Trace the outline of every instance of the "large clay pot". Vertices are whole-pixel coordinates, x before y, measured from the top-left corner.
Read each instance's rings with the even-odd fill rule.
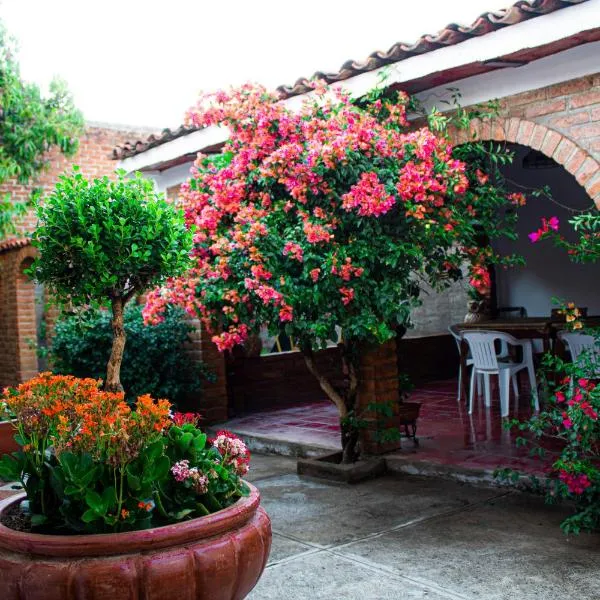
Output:
[[[15,434],[16,432],[11,421],[0,421],[0,456],[7,453],[16,452],[19,448],[19,446],[14,439]]]
[[[271,544],[271,527],[269,517],[259,505],[260,497],[257,489],[251,485],[250,496],[223,510],[205,517],[157,528],[126,533],[64,536],[34,534],[15,531],[0,524],[0,599],[5,600],[235,600],[244,598],[256,584],[266,564]],[[0,502],[0,513],[24,498],[24,493]]]

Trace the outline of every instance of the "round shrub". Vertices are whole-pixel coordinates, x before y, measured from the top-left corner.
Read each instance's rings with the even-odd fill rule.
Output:
[[[183,347],[193,329],[185,318],[183,311],[174,307],[167,312],[165,320],[156,326],[144,326],[140,306],[132,304],[126,308],[124,315],[124,326],[128,341],[124,353],[121,378],[129,400],[148,393],[154,397],[168,399],[177,404],[183,403],[187,395],[200,392],[202,380],[211,377],[204,365],[192,360]],[[111,316],[108,310],[90,309],[63,316],[57,323],[50,353],[53,371],[59,374],[69,374],[79,377],[103,378],[111,350],[112,340]]]

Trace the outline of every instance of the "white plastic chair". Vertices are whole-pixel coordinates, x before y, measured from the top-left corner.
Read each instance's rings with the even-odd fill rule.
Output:
[[[448,329],[451,335],[454,337],[459,355],[461,354],[461,349],[462,333],[452,324]],[[500,352],[496,355],[500,359],[508,358],[509,354],[508,345],[504,342],[502,342]],[[459,368],[457,402],[460,402],[462,390],[462,369]],[[483,376],[481,375],[477,377],[476,388],[477,394],[483,386]],[[467,368],[473,365],[473,359],[469,351],[469,353],[465,362]]]
[[[454,337],[459,355],[460,357],[461,351],[461,347],[462,335],[456,330],[454,326],[449,326],[448,329],[451,335]],[[457,401],[460,402],[462,389],[462,370],[460,367],[459,369]],[[467,368],[473,365],[473,361],[472,357],[468,356],[465,362]]]
[[[469,399],[469,414],[473,413],[475,386],[475,380],[478,375],[484,375],[485,404],[488,408],[491,404],[490,385],[490,375],[498,375],[502,417],[507,417],[509,413],[510,382],[512,378],[512,386],[517,400],[519,396],[516,375],[521,370],[526,369],[528,373],[531,389],[535,402],[535,410],[539,411],[539,403],[537,393],[537,387],[533,362],[533,353],[531,340],[519,340],[506,333],[497,331],[471,331],[463,333],[463,337],[468,343],[473,359],[473,368],[472,372]],[[520,346],[523,352],[523,356],[520,362],[509,360],[499,361],[495,348],[496,339],[512,346]]]
[[[570,353],[573,363],[580,363],[582,368],[591,367],[592,372],[587,376],[592,377],[600,377],[600,347],[595,337],[591,335],[573,332],[560,331],[557,336],[566,346]]]

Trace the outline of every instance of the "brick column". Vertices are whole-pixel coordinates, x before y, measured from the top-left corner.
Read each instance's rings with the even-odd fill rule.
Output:
[[[199,411],[203,417],[203,425],[228,420],[228,400],[226,367],[224,354],[220,352],[211,340],[211,336],[198,324],[198,328],[193,335],[199,349],[200,358],[216,377],[214,382],[204,381],[199,407]]]
[[[398,410],[399,389],[396,338],[370,349],[363,354],[359,369],[359,376],[360,380],[358,401],[360,410],[365,410],[366,418],[368,425],[361,435],[361,443],[364,452],[368,454],[379,454],[400,448],[400,441],[381,443],[377,438],[378,433],[393,425],[393,419],[386,423],[382,422],[384,418],[370,411],[366,410],[368,405],[374,403],[392,403],[396,414]]]
[[[33,282],[24,274],[24,270],[31,264],[35,251],[31,246],[20,244],[6,248],[0,248],[0,387],[16,385],[31,378],[37,374],[38,365],[36,349],[37,335],[35,304],[35,287]]]
[[[24,272],[33,262],[33,258],[27,257],[17,267],[16,277],[17,283],[16,293],[17,313],[18,347],[18,363],[17,378],[20,383],[26,381],[38,374],[37,341],[37,332],[35,302],[35,284]]]

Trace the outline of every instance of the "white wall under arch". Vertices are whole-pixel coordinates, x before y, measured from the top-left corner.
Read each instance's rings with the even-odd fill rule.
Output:
[[[573,238],[572,229],[567,222],[572,216],[571,212],[545,198],[530,198],[527,205],[519,209],[518,239],[514,241],[503,239],[496,244],[498,251],[507,253],[514,252],[524,257],[526,261],[525,267],[516,267],[506,270],[499,269],[497,273],[497,297],[499,306],[524,306],[529,316],[545,316],[550,314],[553,296],[574,302],[578,305],[588,307],[590,314],[600,314],[600,264],[579,265],[572,262],[565,251],[556,247],[549,241],[532,244],[526,235],[539,228],[541,216],[557,216],[561,223],[561,230],[567,238]],[[531,150],[523,146],[510,144],[511,148],[516,152],[514,162],[503,169],[504,176],[515,183],[532,188],[549,187],[555,200],[561,204],[576,210],[590,207],[592,203],[586,192],[566,170],[558,165],[551,169],[522,169],[522,158]],[[511,185],[514,191],[523,191],[516,185]]]

